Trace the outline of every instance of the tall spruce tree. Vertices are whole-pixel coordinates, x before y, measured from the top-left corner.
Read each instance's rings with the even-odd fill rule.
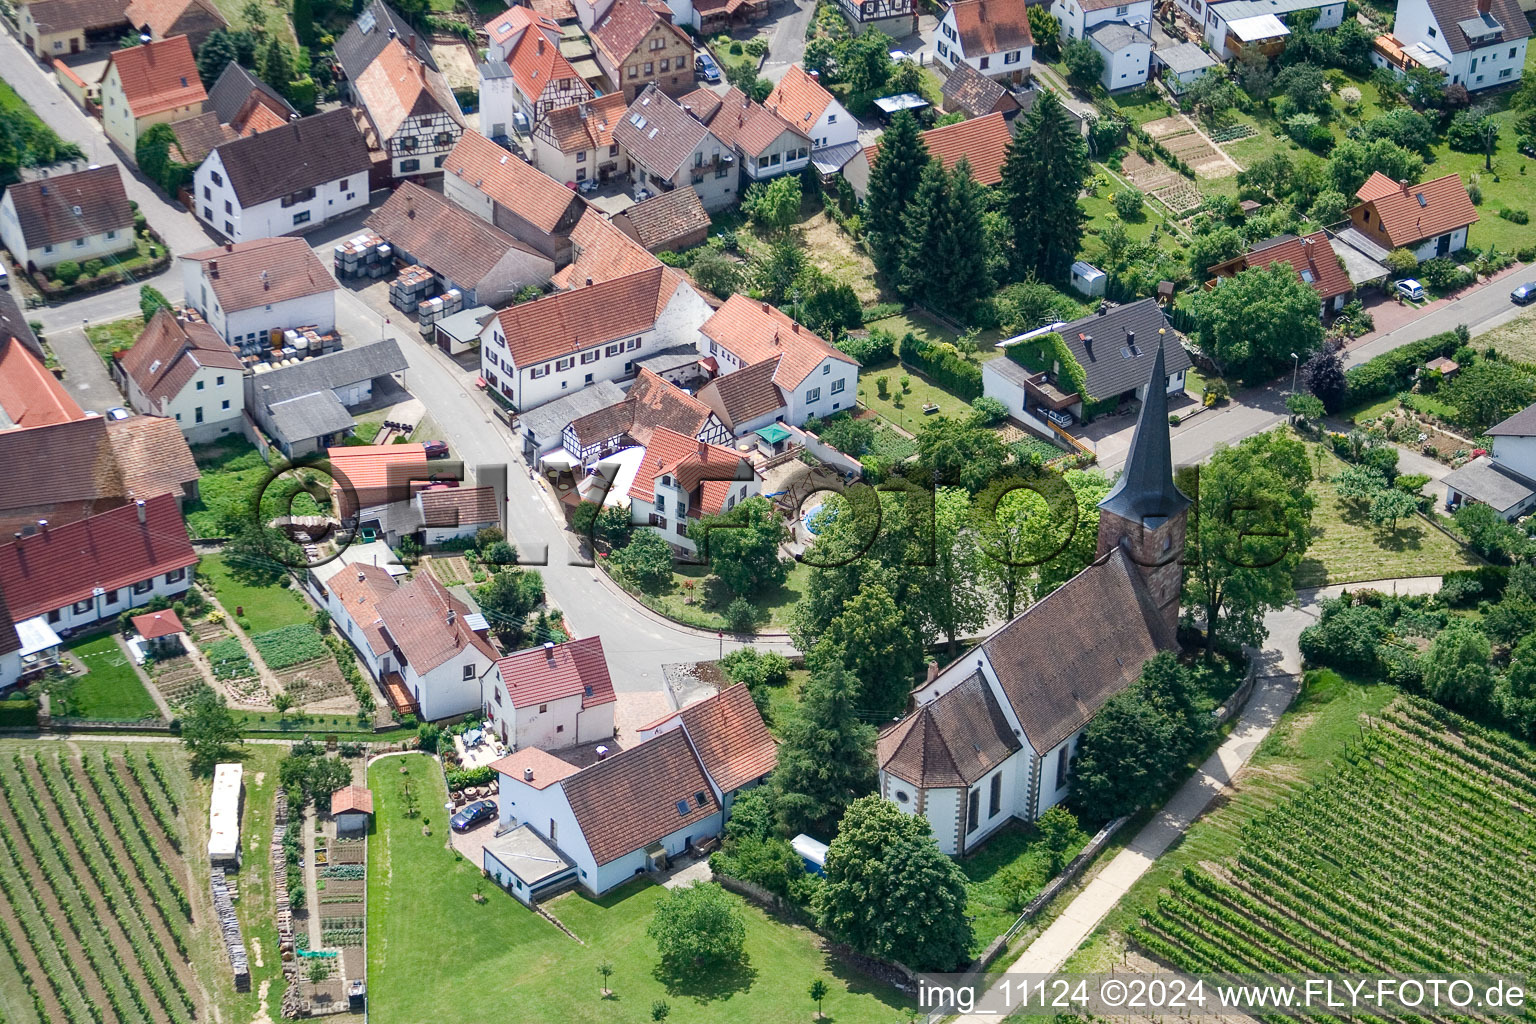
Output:
[[[950,270],[947,292],[932,296],[940,307],[961,313],[975,302],[991,294],[994,284],[990,270],[989,238],[984,220],[987,204],[985,188],[976,181],[967,158],[962,158],[951,173],[950,202],[950,232],[938,257],[939,261]]]
[[[1045,90],[1011,143],[1002,170],[1001,190],[1012,229],[1012,267],[1020,277],[1032,274],[1045,282],[1064,283],[1080,245],[1085,217],[1077,199],[1090,170],[1085,143],[1056,93]]]
[[[295,35],[301,46],[313,46],[315,36],[313,12],[311,0],[293,0],[292,13],[292,19]]]
[[[877,775],[874,757],[875,729],[859,719],[857,704],[861,683],[838,660],[827,658],[820,661],[804,688],[800,707],[786,725],[773,780],[776,809],[786,833],[810,832],[828,837],[850,804],[873,789]]]
[[[917,190],[906,205],[899,239],[900,257],[895,273],[897,289],[904,298],[928,304],[932,297],[944,297],[949,281],[949,268],[940,256],[953,232],[950,204],[951,180],[939,160],[930,160],[923,169]]]
[[[930,157],[916,121],[906,110],[893,117],[890,127],[881,135],[879,152],[871,169],[865,217],[871,255],[878,269],[889,275],[899,274],[907,207],[917,192],[923,171]]]
[[[264,81],[286,97],[291,86],[293,75],[293,63],[290,53],[277,37],[272,36],[262,56],[261,76]]]

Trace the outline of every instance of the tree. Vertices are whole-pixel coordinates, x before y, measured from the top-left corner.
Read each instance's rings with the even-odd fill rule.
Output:
[[[1364,122],[1360,127],[1360,136],[1367,140],[1384,138],[1409,151],[1419,153],[1427,152],[1434,140],[1435,127],[1426,116],[1407,107],[1401,107],[1383,113]]]
[[[1286,400],[1287,409],[1297,421],[1319,420],[1325,415],[1325,409],[1321,400],[1309,393],[1303,392],[1297,392],[1288,396]]]
[[[135,146],[135,154],[141,170],[170,196],[174,198],[180,188],[188,184],[195,169],[195,165],[179,162],[172,157],[172,148],[180,145],[170,124],[160,123],[150,126],[138,139]]]
[[[859,681],[843,666],[829,659],[818,664],[802,690],[800,706],[783,726],[783,741],[779,749],[777,767],[772,777],[774,805],[785,833],[829,834],[851,802],[874,787],[877,774],[874,756],[875,729],[861,720],[857,703]]]
[[[847,330],[861,325],[863,305],[852,287],[813,267],[808,267],[796,284],[801,296],[797,308],[801,320],[815,332],[836,343]]]
[[[232,753],[231,749],[240,739],[239,729],[223,695],[205,684],[197,688],[188,701],[180,717],[181,738],[189,753],[192,771],[199,774],[209,774],[216,764],[227,759]]]
[[[819,75],[822,85],[831,85],[837,81],[836,69],[837,42],[827,36],[819,35],[807,42],[802,59],[802,65],[807,72]]]
[[[959,654],[959,637],[983,626],[987,618],[987,595],[980,582],[979,564],[981,559],[975,531],[971,527],[971,511],[969,497],[959,488],[943,487],[932,494],[932,547],[926,548],[926,539],[920,525],[905,531],[912,540],[908,557],[918,582],[911,599],[923,618],[928,636],[945,638],[951,657]],[[909,504],[909,511],[917,512],[914,501]]]
[[[1457,526],[1464,534],[1473,550],[1491,561],[1505,564],[1525,557],[1530,549],[1530,542],[1520,528],[1508,522],[1488,506],[1480,503],[1463,503],[1454,515]]]
[[[1089,170],[1085,142],[1055,92],[1043,92],[1008,146],[1000,184],[1004,209],[1012,228],[1011,242],[1013,271],[1020,277],[1033,276],[1047,283],[1063,283],[1080,248],[1084,218],[1078,199]]]
[[[718,970],[740,962],[743,958],[746,930],[738,901],[716,883],[695,881],[691,886],[667,889],[658,900],[647,933],[657,944],[663,966],[676,975],[691,975],[703,971]]]
[[[1209,127],[1220,127],[1231,120],[1232,112],[1242,105],[1243,97],[1235,83],[1221,75],[1208,73],[1201,76],[1189,87],[1180,99],[1183,107],[1194,112]]]
[[[892,39],[876,29],[843,41],[838,56],[839,78],[848,84],[853,92],[868,92],[884,88],[893,71],[893,63],[890,58]]]
[[[698,254],[689,268],[689,274],[698,286],[722,298],[727,298],[741,288],[741,265],[716,249],[705,247]]]
[[[1327,165],[1333,189],[1347,196],[1353,196],[1371,174],[1378,171],[1398,181],[1418,181],[1423,172],[1424,162],[1421,157],[1384,138],[1374,139],[1366,142],[1348,138],[1340,141],[1331,151]]]
[[[986,199],[970,172],[969,162],[963,156],[951,175],[938,161],[931,161],[925,169],[904,221],[898,287],[905,296],[935,308],[962,312],[992,291],[982,218]]]
[[[286,718],[286,714],[294,705],[294,698],[285,691],[277,694],[273,699],[273,707],[278,712],[280,721]]]
[[[1456,422],[1467,429],[1471,436],[1477,436],[1494,424],[1508,417],[1536,400],[1536,378],[1506,362],[1478,360],[1462,369],[1449,384],[1442,388],[1441,394],[1457,411]]]
[[[1050,11],[1048,5],[1038,4],[1027,7],[1027,17],[1037,56],[1048,62],[1055,62],[1060,56],[1060,42],[1061,28],[1060,21]]]
[[[827,983],[822,978],[816,978],[809,987],[808,995],[817,1004],[817,1020],[824,1019],[822,1007],[823,1001],[829,990]]]
[[[1283,606],[1295,598],[1291,575],[1308,548],[1313,500],[1306,490],[1312,474],[1304,444],[1277,430],[1247,438],[1235,446],[1219,449],[1198,474],[1182,472],[1180,484],[1195,502],[1187,532],[1185,593],[1188,601],[1203,610],[1207,629],[1207,658],[1213,653],[1219,635],[1231,642],[1259,643],[1266,634],[1262,619],[1265,612]]]
[[[688,537],[694,541],[701,556],[709,562],[712,572],[720,576],[733,593],[745,597],[751,597],[781,585],[786,580],[792,563],[779,554],[780,546],[789,540],[789,532],[765,497],[753,497],[740,502],[736,507],[722,514],[694,520],[688,526]]]
[[[812,652],[815,660],[832,659],[858,678],[860,712],[870,717],[888,718],[904,710],[918,668],[923,664],[922,638],[909,631],[890,593],[877,584],[861,590],[832,621]]]
[[[274,586],[286,576],[290,567],[305,565],[303,551],[283,532],[258,525],[243,515],[234,521],[222,524],[230,533],[230,539],[226,541],[221,550],[222,557],[233,573],[244,582],[257,586]],[[240,508],[239,512],[249,515],[249,508]]]
[[[1354,204],[1343,194],[1331,188],[1315,195],[1309,208],[1308,213],[1312,220],[1324,225],[1334,224],[1342,219],[1347,211]]]
[[[914,478],[944,486],[961,485],[973,492],[980,490],[1001,473],[1009,458],[1009,453],[994,431],[973,424],[965,420],[939,416],[924,423],[917,433],[917,456]]]
[[[770,690],[786,685],[789,679],[790,663],[786,657],[775,652],[761,652],[752,647],[742,647],[725,656],[720,662],[721,669],[731,682],[746,685],[760,713],[767,717],[770,700]]]
[[[892,118],[889,126],[881,136],[879,149],[871,168],[864,220],[871,256],[877,268],[883,273],[894,278],[899,272],[907,210],[917,191],[924,169],[931,159],[915,119],[908,111],[900,111]]]
[[[174,311],[173,306],[163,294],[150,285],[141,285],[139,293],[139,302],[141,314],[146,324],[151,320],[156,312],[162,308]]]
[[[654,594],[672,583],[673,557],[671,548],[654,529],[642,529],[635,532],[628,545],[612,554],[609,560],[619,572],[636,585]]]
[[[1382,491],[1372,498],[1369,508],[1369,516],[1372,522],[1378,525],[1387,525],[1395,537],[1399,519],[1410,517],[1419,510],[1419,501],[1411,494],[1398,488],[1390,488]]]
[[[1494,680],[1491,665],[1491,648],[1487,637],[1472,623],[1463,619],[1455,619],[1439,634],[1422,660],[1424,687],[1429,696],[1438,703],[1475,717],[1486,717],[1492,708]]]
[[[818,920],[835,938],[871,955],[897,960],[919,971],[949,971],[968,961],[973,932],[968,917],[965,878],[958,865],[939,850],[926,817],[907,813],[877,795],[856,800],[844,815],[826,856],[825,879],[814,898]]]
[[[1107,491],[1108,485],[1101,473],[1030,471],[998,479],[977,495],[973,502],[973,526],[977,539],[976,575],[982,592],[989,595],[997,614],[1011,620],[1035,592],[1045,589],[1040,581],[1047,573],[1064,581],[1096,556],[1097,502]],[[1091,482],[1094,486],[1080,494]]]
[[[1054,876],[1062,871],[1068,860],[1068,852],[1084,840],[1077,818],[1063,806],[1058,804],[1050,808],[1037,819],[1036,823],[1047,857],[1049,875]]]
[[[543,604],[544,592],[542,576],[536,570],[525,570],[515,565],[497,570],[475,592],[476,601],[492,627],[502,637],[521,638],[525,632],[529,617]]]
[[[292,55],[275,34],[269,41],[263,53],[260,70],[262,80],[286,97],[289,91],[294,75]]]
[[[1292,352],[1306,359],[1323,343],[1323,329],[1318,314],[1318,293],[1286,264],[1277,263],[1266,267],[1251,267],[1224,281],[1221,287],[1205,291],[1196,297],[1195,308],[1202,348],[1222,367],[1224,375],[1234,375],[1253,382],[1269,378],[1291,363]]]
[[[767,301],[776,304],[782,304],[789,298],[796,283],[805,271],[806,259],[804,251],[789,239],[782,239],[769,246],[766,255],[754,264],[754,276]]]
[[[1257,48],[1249,48],[1244,50],[1235,63],[1234,72],[1237,82],[1248,95],[1260,103],[1270,98],[1274,87],[1275,75],[1274,67],[1269,57]]]
[[[1338,352],[1330,348],[1321,348],[1302,365],[1302,380],[1306,389],[1321,400],[1327,413],[1334,414],[1342,408],[1347,391],[1347,385],[1341,358]]]
[[[1188,245],[1188,261],[1192,278],[1198,282],[1209,279],[1211,267],[1236,257],[1246,251],[1246,241],[1236,229],[1223,225],[1194,236]]]
[[[892,64],[892,71],[886,88],[891,92],[896,94],[907,93],[921,93],[923,81],[922,72],[916,63],[910,59],[904,59]]]
[[[211,88],[229,63],[238,63],[238,53],[235,42],[230,32],[220,29],[210,33],[197,51],[196,58],[198,73],[206,88]]]
[[[1388,486],[1385,477],[1380,471],[1371,467],[1358,465],[1345,468],[1333,481],[1335,490],[1342,502],[1349,506],[1354,514],[1359,515],[1366,512],[1374,498]]]
[[[1088,91],[1099,84],[1105,70],[1105,62],[1103,56],[1085,39],[1074,39],[1062,48],[1062,61],[1068,70],[1068,82],[1079,90]]]
[[[1275,87],[1282,95],[1291,112],[1326,114],[1330,106],[1329,92],[1322,68],[1312,63],[1299,63],[1282,68],[1275,80]]]
[[[756,183],[748,187],[742,199],[742,208],[753,220],[775,234],[781,234],[788,230],[799,214],[802,199],[800,178],[795,175],[783,175],[765,183]]]
[[[1427,109],[1439,109],[1445,101],[1444,73],[1437,69],[1418,65],[1403,74],[1403,81],[1409,95],[1418,106]]]
[[[603,980],[601,988],[601,993],[605,998],[610,994],[610,990],[608,986],[608,980],[611,976],[614,970],[613,964],[609,961],[605,960],[600,963],[598,971]]]
[[[315,35],[313,13],[311,0],[293,0],[292,11],[292,22],[296,38],[300,46],[309,47],[314,45]]]

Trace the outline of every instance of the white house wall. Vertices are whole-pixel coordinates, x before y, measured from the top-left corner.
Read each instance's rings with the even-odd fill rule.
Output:
[[[615,734],[615,722],[614,718],[616,702],[610,701],[580,710],[577,718],[576,741],[579,745],[613,738]]]
[[[576,868],[583,883],[591,887],[597,875],[596,863],[560,783],[556,783],[537,789],[510,775],[499,773],[498,812],[499,830],[503,831],[520,824],[526,824],[564,853]]]
[[[72,260],[78,263],[129,251],[133,248],[133,230],[131,221],[122,227],[53,245],[28,247],[16,213],[12,196],[8,191],[0,201],[0,240],[20,264],[48,268],[66,260]]]
[[[315,185],[315,198],[285,207],[281,196],[247,208],[242,206],[223,167],[221,155],[215,149],[194,173],[195,212],[199,219],[231,241],[240,242],[289,234],[300,235],[329,221],[366,207],[369,197],[367,167],[361,168],[355,173]]]
[[[128,586],[87,599],[80,603],[86,607],[78,610],[75,604],[45,612],[49,626],[61,634],[116,618],[123,611],[145,605],[157,595],[174,601],[190,589],[191,569],[181,570],[181,579],[173,581],[167,581],[167,574],[159,574],[151,578],[151,585],[143,593],[134,593],[134,586]]]
[[[1082,38],[1097,25],[1109,22],[1122,22],[1140,27],[1150,23],[1152,16],[1152,6],[1149,0],[1085,11],[1076,0],[1055,0],[1051,7],[1051,11],[1061,23],[1063,41]],[[1203,14],[1196,14],[1197,18],[1203,23]],[[1184,0],[1179,0],[1182,7]],[[1202,0],[1194,0],[1197,4]]]
[[[335,304],[334,291],[327,291],[271,304],[228,313],[223,310],[213,289],[205,275],[207,264],[193,261],[183,261],[183,277],[185,298],[227,343],[252,334],[260,334],[276,329],[311,327],[322,333],[335,329]]]
[[[184,385],[179,393],[157,403],[144,394],[135,380],[125,374],[129,405],[138,412],[175,419],[189,443],[206,443],[227,434],[240,432],[244,403],[243,375],[239,370],[214,367],[200,367]],[[202,422],[197,421],[199,409],[202,413]]]
[[[460,653],[432,670],[424,677],[407,664],[401,675],[419,704],[422,720],[436,720],[480,710],[481,704],[481,687],[480,676],[491,667],[490,660],[472,645],[467,645]],[[467,665],[474,670],[470,679],[463,678],[463,670]]]
[[[627,881],[646,870],[649,863],[643,847],[596,868],[595,883],[593,879],[583,878],[590,888],[601,894]],[[723,828],[723,813],[718,811],[711,815],[664,837],[659,841],[671,859],[682,855],[691,837],[696,843],[708,837],[718,836]]]
[[[480,121],[488,138],[499,135],[510,136],[514,130],[514,114],[517,110],[516,93],[512,78],[508,76],[500,78],[481,78],[479,89]]]
[[[1090,35],[1089,40],[1105,60],[1105,71],[1100,81],[1108,91],[1113,91],[1145,85],[1149,69],[1152,49],[1150,44],[1134,43],[1113,51],[1106,48]]]

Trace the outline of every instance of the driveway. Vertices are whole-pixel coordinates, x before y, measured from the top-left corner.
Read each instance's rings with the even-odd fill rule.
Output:
[[[777,4],[772,12],[777,16],[772,25],[762,27],[769,40],[769,51],[760,71],[760,75],[776,83],[783,77],[789,66],[800,62],[804,54],[806,43],[806,32],[814,17],[816,0],[790,0],[790,2]]]
[[[64,385],[70,394],[83,409],[103,413],[109,408],[124,405],[124,398],[108,372],[104,361],[90,345],[80,323],[77,321],[71,325],[46,332],[45,339],[65,369]]]

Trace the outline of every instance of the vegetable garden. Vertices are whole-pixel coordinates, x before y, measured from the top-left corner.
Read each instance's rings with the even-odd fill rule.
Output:
[[[1192,972],[1527,972],[1536,967],[1536,926],[1523,897],[1536,887],[1536,866],[1529,856],[1531,807],[1536,806],[1536,754],[1501,733],[1487,731],[1428,701],[1405,696],[1392,704],[1344,754],[1336,772],[1245,827],[1243,847],[1234,863],[1187,869],[1127,933],[1130,940],[1157,959]]]

